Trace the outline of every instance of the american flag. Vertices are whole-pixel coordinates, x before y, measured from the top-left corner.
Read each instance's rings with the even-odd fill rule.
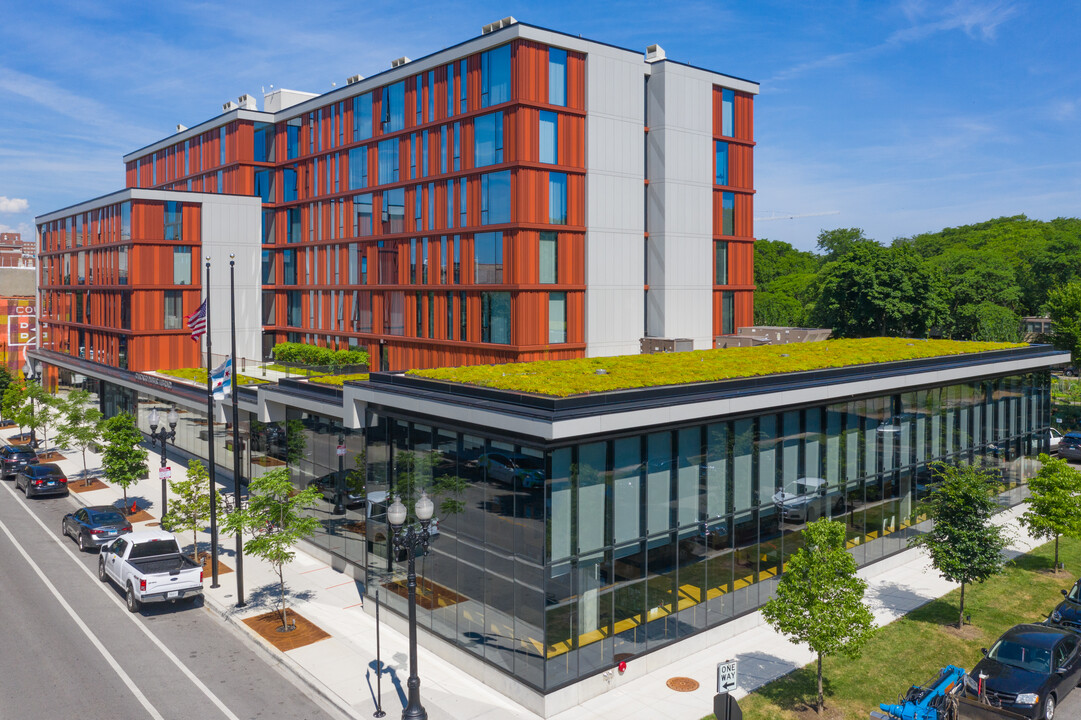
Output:
[[[206,323],[207,301],[205,299],[198,309],[193,313],[185,316],[185,323],[191,331],[191,337],[194,341],[198,341],[206,333]]]

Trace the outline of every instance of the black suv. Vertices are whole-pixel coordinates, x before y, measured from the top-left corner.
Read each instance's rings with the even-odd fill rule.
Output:
[[[9,445],[5,445],[0,448],[0,474],[3,480],[12,480],[18,471],[29,464],[35,464],[39,462],[36,452],[29,448]]]

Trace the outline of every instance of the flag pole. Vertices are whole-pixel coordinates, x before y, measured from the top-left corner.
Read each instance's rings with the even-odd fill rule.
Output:
[[[239,402],[237,376],[235,286],[235,255],[230,253],[230,293],[231,315],[231,353],[232,367],[230,375],[232,403],[233,444],[234,466],[234,506],[238,511],[241,507],[241,475],[242,469],[238,409]],[[237,608],[245,607],[243,576],[243,542],[242,535],[239,531],[236,535],[236,552]]]
[[[206,256],[206,326],[207,380],[207,411],[208,433],[208,466],[210,489],[210,505],[211,567],[212,578],[211,589],[219,588],[217,559],[218,553],[217,536],[215,463],[214,418],[214,403],[211,373],[213,367],[212,363],[211,318],[210,296],[211,292],[210,277],[210,256]]]

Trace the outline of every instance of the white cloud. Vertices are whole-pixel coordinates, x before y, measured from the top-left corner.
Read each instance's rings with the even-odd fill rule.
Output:
[[[0,213],[13,213],[24,212],[28,210],[29,205],[27,200],[22,198],[9,198],[5,196],[0,196]]]

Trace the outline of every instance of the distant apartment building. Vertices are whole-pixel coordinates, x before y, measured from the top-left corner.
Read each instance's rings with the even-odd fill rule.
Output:
[[[20,232],[1,232],[0,237],[0,267],[35,267],[35,246],[33,240],[23,240]]]
[[[637,353],[643,337],[692,339],[693,348],[714,348],[716,338],[751,323],[753,296],[753,82],[675,62],[654,45],[644,54],[508,20],[488,25],[482,35],[415,61],[400,57],[374,77],[351,76],[343,86],[321,95],[278,89],[264,96],[262,110],[248,94],[223,106],[224,113],[125,156],[127,187],[160,194],[86,203],[37,218],[44,255],[42,323],[67,329],[52,336],[56,351],[139,368],[197,364],[192,347],[173,341],[184,333],[176,319],[194,310],[205,296],[202,242],[240,248],[259,281],[243,304],[261,328],[255,356],[267,356],[275,343],[290,340],[339,348],[364,347],[379,370]],[[261,205],[242,232],[227,236],[198,218],[212,195],[259,197]],[[158,262],[152,269],[127,259],[141,285],[121,284],[122,243]],[[124,202],[130,203],[132,237],[122,240],[110,230]],[[203,232],[175,236],[175,217]],[[225,282],[225,260],[212,267],[212,284]],[[136,291],[144,300],[124,308]]]

